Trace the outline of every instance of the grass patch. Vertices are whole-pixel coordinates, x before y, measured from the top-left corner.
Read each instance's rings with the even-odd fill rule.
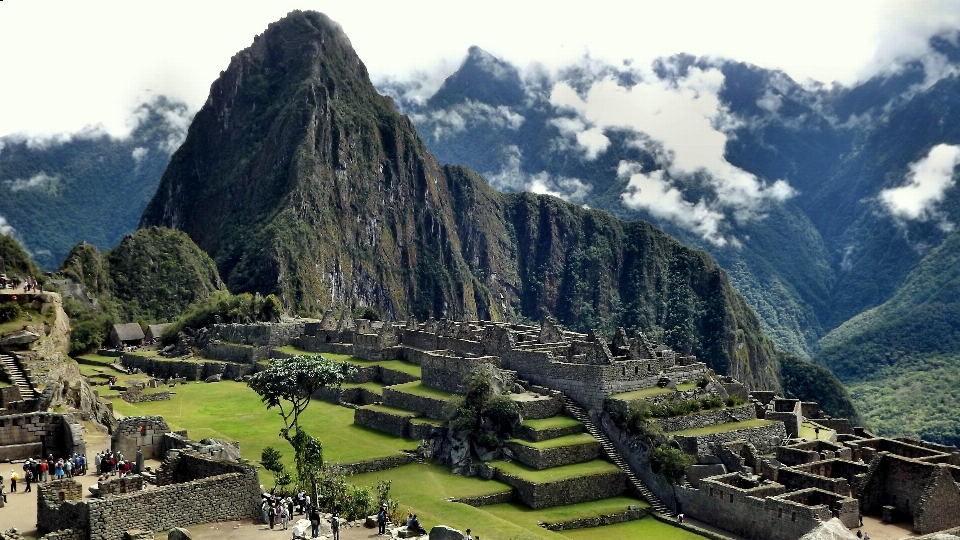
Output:
[[[470,527],[475,535],[500,540],[564,540],[570,531],[553,532],[539,527],[538,522],[553,522],[612,513],[624,510],[630,505],[647,506],[645,502],[628,497],[615,497],[603,500],[538,510],[531,509],[520,503],[510,503],[475,508],[464,504],[449,502],[446,498],[461,498],[495,494],[509,491],[510,487],[499,482],[453,475],[444,467],[435,463],[425,465],[411,464],[389,470],[352,476],[347,480],[357,485],[375,487],[378,480],[393,480],[391,493],[400,503],[400,510],[416,513],[427,530],[437,524],[445,524],[463,531]],[[612,538],[661,538],[661,536],[621,535],[611,530],[605,540]],[[672,527],[666,524],[666,529],[645,527],[627,530],[646,531],[672,531]],[[662,536],[662,538],[693,540],[698,536]],[[610,527],[598,527],[596,531],[608,531]],[[652,517],[639,521],[653,521]]]
[[[538,449],[547,449],[565,446],[571,446],[597,442],[594,437],[587,433],[580,433],[546,440],[537,442],[532,442],[519,439],[513,439],[509,441]]]
[[[438,399],[446,401],[452,398],[455,394],[449,392],[424,385],[421,381],[413,381],[413,382],[395,385],[388,388],[404,393],[430,398]]]
[[[337,361],[345,361],[351,364],[361,367],[366,367],[377,366],[411,375],[420,378],[422,373],[421,366],[408,362],[400,360],[370,360],[354,357],[346,354],[326,353],[320,353],[302,350],[292,346],[275,347],[274,350],[289,354],[300,355],[320,355],[326,358]]]
[[[13,321],[8,321],[0,324],[0,334],[4,334],[22,329],[24,325],[36,325],[45,322],[53,322],[53,311],[47,316],[42,316],[39,312],[28,307],[29,303],[25,304],[20,304],[22,315]]]
[[[654,387],[646,388],[629,392],[614,394],[610,396],[610,399],[625,401],[632,401],[654,397],[674,392],[674,390],[667,388]],[[690,390],[696,387],[696,382],[685,382],[677,385],[677,391],[683,391]]]
[[[293,452],[287,443],[278,436],[283,423],[275,410],[267,410],[258,395],[244,384],[231,381],[223,381],[214,384],[192,383],[176,386],[170,401],[161,401],[130,404],[118,399],[113,401],[114,410],[126,416],[143,415],[162,415],[173,430],[186,429],[193,440],[209,437],[240,441],[242,457],[258,461],[263,448],[269,445],[278,448],[283,454],[288,466],[292,466]],[[314,399],[301,418],[302,428],[322,441],[325,460],[332,462],[349,463],[396,455],[400,450],[414,450],[419,442],[395,437],[353,424],[354,410]]]
[[[643,501],[629,497],[619,496],[600,500],[535,510],[519,502],[513,502],[488,506],[483,509],[496,516],[511,522],[524,526],[532,531],[543,531],[538,522],[553,523],[613,514],[625,511],[632,505],[648,508],[649,504]]]
[[[416,417],[418,418],[413,418],[409,421],[413,424],[428,424],[434,426],[442,426],[445,424],[445,420],[438,420],[425,417]]]
[[[640,520],[601,527],[583,529],[567,531],[563,531],[564,537],[574,540],[609,540],[613,538],[632,539],[647,538],[661,540],[698,540],[704,537],[657,520],[650,516]]]
[[[380,367],[394,371],[401,372],[418,378],[422,377],[422,370],[421,366],[401,360],[384,360],[376,362]]]
[[[404,409],[383,405],[368,405],[361,407],[363,409],[372,410],[396,416],[404,416],[412,418],[417,416],[421,413]]]
[[[615,465],[603,460],[596,459],[588,462],[541,470],[537,470],[512,462],[496,461],[491,464],[505,473],[516,476],[533,483],[549,483],[571,478],[616,472],[620,471]]]
[[[828,440],[836,431],[823,428],[820,429],[819,437],[818,437],[814,427],[811,423],[803,422],[800,427],[798,437],[810,440]]]
[[[670,432],[671,435],[688,436],[697,436],[721,433],[742,429],[765,426],[776,422],[760,419],[755,419],[741,422],[732,422],[674,432]]]
[[[522,425],[537,431],[541,431],[551,429],[567,428],[581,425],[580,422],[568,416],[559,415],[543,419],[532,419],[523,421]]]
[[[75,359],[78,363],[82,365],[86,364],[107,366],[115,362],[119,362],[120,358],[107,356],[92,353],[90,354],[85,354],[81,356],[77,356]]]

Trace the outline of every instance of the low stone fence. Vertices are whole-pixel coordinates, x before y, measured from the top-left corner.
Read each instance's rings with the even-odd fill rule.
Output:
[[[125,354],[122,358],[122,364],[131,369],[138,369],[159,378],[170,378],[176,376],[190,380],[203,380],[214,375],[220,375],[224,379],[237,379],[245,375],[251,374],[259,370],[259,364],[241,364],[219,361],[195,361],[150,357],[133,354]]]
[[[522,424],[517,433],[519,437],[536,442],[542,441],[574,434],[582,433],[584,429],[583,425],[579,424],[566,427],[552,428],[538,430]]]
[[[419,377],[400,371],[387,368],[380,366],[377,378],[386,386],[402,384],[415,381],[420,379]]]
[[[479,507],[497,504],[512,502],[514,499],[514,495],[513,490],[496,494],[455,499],[452,501],[475,507]]]
[[[393,407],[414,411],[434,419],[444,419],[443,411],[446,401],[442,399],[423,396],[402,392],[389,387],[385,387],[383,395],[384,404]]]
[[[786,432],[782,422],[775,422],[768,425],[738,429],[723,432],[694,436],[675,435],[674,439],[683,451],[694,455],[711,453],[710,444],[717,446],[737,440],[743,440],[752,444],[762,453],[770,452],[776,448],[777,443],[786,439]]]
[[[549,418],[561,414],[563,410],[563,401],[561,395],[556,396],[538,395],[534,398],[530,399],[525,398],[530,394],[523,394],[524,398],[514,399],[520,411],[521,418],[525,419],[540,419]]]
[[[216,342],[211,342],[203,349],[202,353],[205,358],[243,364],[252,364],[270,358],[271,350],[270,346],[261,346],[243,345],[234,343]]]
[[[645,517],[651,513],[650,508],[642,509],[638,506],[631,506],[623,511],[595,517],[582,518],[560,522],[545,524],[545,528],[552,531],[571,530],[609,525],[631,521],[638,520]]]
[[[414,457],[405,453],[399,455],[347,464],[339,464],[335,466],[346,476],[391,469],[398,467],[414,462]]]
[[[408,432],[408,425],[410,420],[415,414],[404,414],[387,410],[377,406],[366,406],[355,409],[354,416],[354,424],[373,429],[398,437],[405,437]]]
[[[514,487],[518,498],[529,507],[539,509],[562,505],[579,503],[617,496],[626,490],[626,475],[621,471],[615,471],[608,473],[567,479],[545,483],[534,483],[497,469],[494,477],[498,480]]]
[[[97,496],[101,498],[112,495],[119,495],[129,493],[133,493],[141,491],[145,485],[145,480],[140,474],[132,474],[121,478],[116,478],[106,481],[99,481],[97,488]]]
[[[663,432],[673,432],[706,427],[731,422],[739,422],[756,419],[756,411],[752,404],[742,406],[721,408],[699,412],[681,416],[651,419],[650,422],[658,424]]]
[[[159,401],[170,400],[170,391],[161,391],[148,393],[144,393],[142,389],[138,387],[134,387],[119,393],[119,395],[122,400],[129,403],[137,403]]]
[[[595,459],[600,455],[601,447],[597,440],[577,444],[540,449],[515,441],[508,442],[507,447],[514,453],[516,460],[528,466],[539,470],[589,461]]]

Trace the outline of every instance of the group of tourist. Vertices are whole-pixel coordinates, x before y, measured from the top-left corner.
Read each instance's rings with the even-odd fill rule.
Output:
[[[118,475],[122,478],[134,471],[131,463],[125,459],[122,453],[105,450],[95,455],[95,462],[97,475],[108,475],[113,476]]]
[[[322,518],[318,507],[314,505],[304,489],[300,489],[295,496],[281,497],[272,492],[262,494],[261,510],[263,523],[274,529],[278,523],[284,530],[288,529],[289,523],[296,514],[302,514],[309,519],[311,526],[311,538],[319,538],[320,525]],[[332,534],[332,540],[339,540],[339,531],[342,520],[336,512],[329,518]]]
[[[37,458],[29,458],[22,464],[22,472],[12,469],[9,478],[10,493],[18,492],[18,483],[23,482],[24,486],[24,493],[31,492],[34,483],[51,481],[51,476],[56,480],[86,474],[86,456],[74,453],[72,457],[55,459],[52,453],[47,459]],[[0,495],[4,484],[0,481]],[[7,495],[2,495],[5,502]]]
[[[9,288],[15,290],[19,289],[22,283],[23,292],[26,293],[31,291],[43,293],[43,283],[39,282],[36,277],[29,277],[24,280],[17,276],[13,276],[12,278],[7,278],[6,275],[0,275],[0,289],[5,289]]]

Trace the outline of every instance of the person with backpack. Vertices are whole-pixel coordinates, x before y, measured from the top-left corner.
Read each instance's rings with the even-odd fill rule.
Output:
[[[279,510],[279,514],[280,524],[285,531],[288,527],[290,516],[287,506],[281,502],[278,506]]]
[[[275,505],[271,502],[268,509],[268,513],[269,523],[270,529],[274,529],[277,515],[277,509]]]
[[[387,517],[387,505],[383,504],[380,510],[377,515],[378,529],[378,536],[384,534],[385,534],[386,525]]]
[[[19,477],[15,470],[11,470],[10,483],[11,487],[10,489],[11,493],[16,492],[17,490],[17,482],[19,478]]]
[[[31,492],[32,488],[31,485],[34,477],[32,476],[34,475],[32,467],[31,467],[26,470],[24,474],[25,484],[25,488],[24,492]]]
[[[340,521],[339,514],[335,511],[330,520],[332,535],[332,540],[339,540],[339,531]]]

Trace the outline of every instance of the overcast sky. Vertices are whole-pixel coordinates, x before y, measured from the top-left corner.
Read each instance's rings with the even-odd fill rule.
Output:
[[[785,71],[795,79],[850,84],[923,53],[929,35],[960,26],[960,0],[864,1],[728,1],[551,1],[547,2],[449,1],[229,1],[69,1],[3,0],[0,11],[0,134],[69,132],[100,122],[112,133],[123,133],[131,108],[154,92],[178,97],[196,109],[203,103],[210,85],[234,53],[250,44],[255,34],[294,8],[321,10],[342,25],[373,77],[401,77],[418,70],[439,80],[456,69],[470,44],[524,67],[535,60],[554,68],[589,53],[592,57],[617,62],[627,59],[647,63],[653,58],[682,52],[731,58]]]

